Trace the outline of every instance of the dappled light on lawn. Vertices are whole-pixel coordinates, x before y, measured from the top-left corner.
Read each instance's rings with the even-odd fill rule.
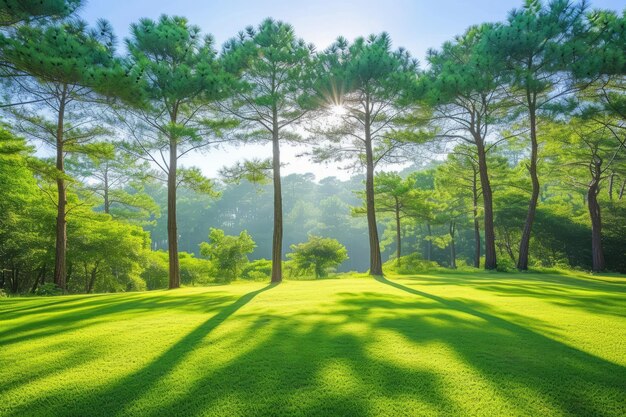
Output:
[[[368,279],[348,279],[290,282],[272,286],[259,283],[237,283],[226,286],[119,295],[61,297],[54,303],[45,298],[8,300],[0,303],[0,343],[3,347],[3,358],[15,366],[0,369],[0,414],[8,416],[84,415],[86,409],[93,416],[286,415],[461,415],[624,415],[626,353],[621,341],[625,332],[626,281],[599,277],[524,274],[524,276],[451,274]],[[611,301],[606,303],[586,303],[592,299]]]

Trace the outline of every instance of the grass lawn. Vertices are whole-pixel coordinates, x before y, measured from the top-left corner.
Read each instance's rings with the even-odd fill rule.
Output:
[[[314,415],[325,416],[430,415],[538,416],[555,415],[626,416],[626,277],[522,274],[452,274],[386,278],[356,278],[284,283],[276,286],[254,283],[139,293],[38,298],[13,298],[0,300],[0,417],[49,416],[275,416]]]

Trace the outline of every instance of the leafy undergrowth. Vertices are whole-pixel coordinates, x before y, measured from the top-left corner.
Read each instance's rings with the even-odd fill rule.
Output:
[[[579,276],[578,274],[453,274],[290,282],[273,286],[260,283],[238,283],[230,285],[145,293],[0,299],[0,415],[7,417],[42,416],[271,416],[480,415],[563,415],[626,416],[626,277]]]

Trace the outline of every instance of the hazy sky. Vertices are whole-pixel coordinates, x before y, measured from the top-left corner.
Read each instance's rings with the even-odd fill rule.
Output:
[[[186,16],[190,22],[201,27],[204,33],[210,33],[215,37],[218,46],[248,25],[256,25],[268,16],[294,24],[297,35],[324,50],[339,34],[351,40],[356,37],[384,31],[389,33],[396,47],[403,46],[422,62],[428,48],[437,48],[445,41],[462,32],[470,25],[485,22],[501,21],[505,19],[509,10],[522,5],[523,0],[315,0],[308,1],[263,0],[90,0],[79,14],[92,24],[97,18],[105,18],[111,22],[120,41],[128,35],[129,25],[142,17],[158,18],[161,14]],[[213,177],[223,165],[230,165],[240,159],[252,156],[258,157],[271,155],[271,147],[256,146],[252,147],[212,150],[204,155],[191,155],[183,164],[199,166],[206,175]],[[288,165],[283,173],[302,172],[313,172],[319,178],[329,175],[336,175],[345,178],[349,174],[333,168],[316,165],[295,156],[301,149],[285,146],[282,150],[282,157]],[[626,5],[624,0],[591,0],[591,7],[622,10]]]

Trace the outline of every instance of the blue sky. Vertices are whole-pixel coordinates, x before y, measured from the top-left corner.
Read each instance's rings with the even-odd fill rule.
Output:
[[[215,37],[218,46],[248,25],[255,25],[268,16],[291,23],[299,36],[324,50],[339,34],[351,40],[356,37],[385,31],[390,34],[395,46],[403,46],[422,62],[428,48],[437,48],[444,42],[463,32],[469,25],[504,20],[509,10],[521,6],[524,0],[314,0],[306,1],[270,0],[89,0],[79,15],[91,23],[102,17],[111,22],[120,41],[128,35],[129,25],[142,17],[158,18],[162,14],[186,16],[189,21]],[[225,164],[230,164],[243,157],[243,149],[222,149],[203,156],[193,155],[185,163],[200,166],[208,176],[215,176],[218,169]],[[319,177],[330,175],[348,176],[330,167],[322,167],[294,157],[300,150],[287,147],[283,153],[287,163],[286,172],[314,172]],[[625,0],[591,0],[591,7],[623,10],[626,6]],[[260,146],[256,149],[247,148],[246,154],[252,149],[257,157],[261,154],[270,155],[270,149]]]

